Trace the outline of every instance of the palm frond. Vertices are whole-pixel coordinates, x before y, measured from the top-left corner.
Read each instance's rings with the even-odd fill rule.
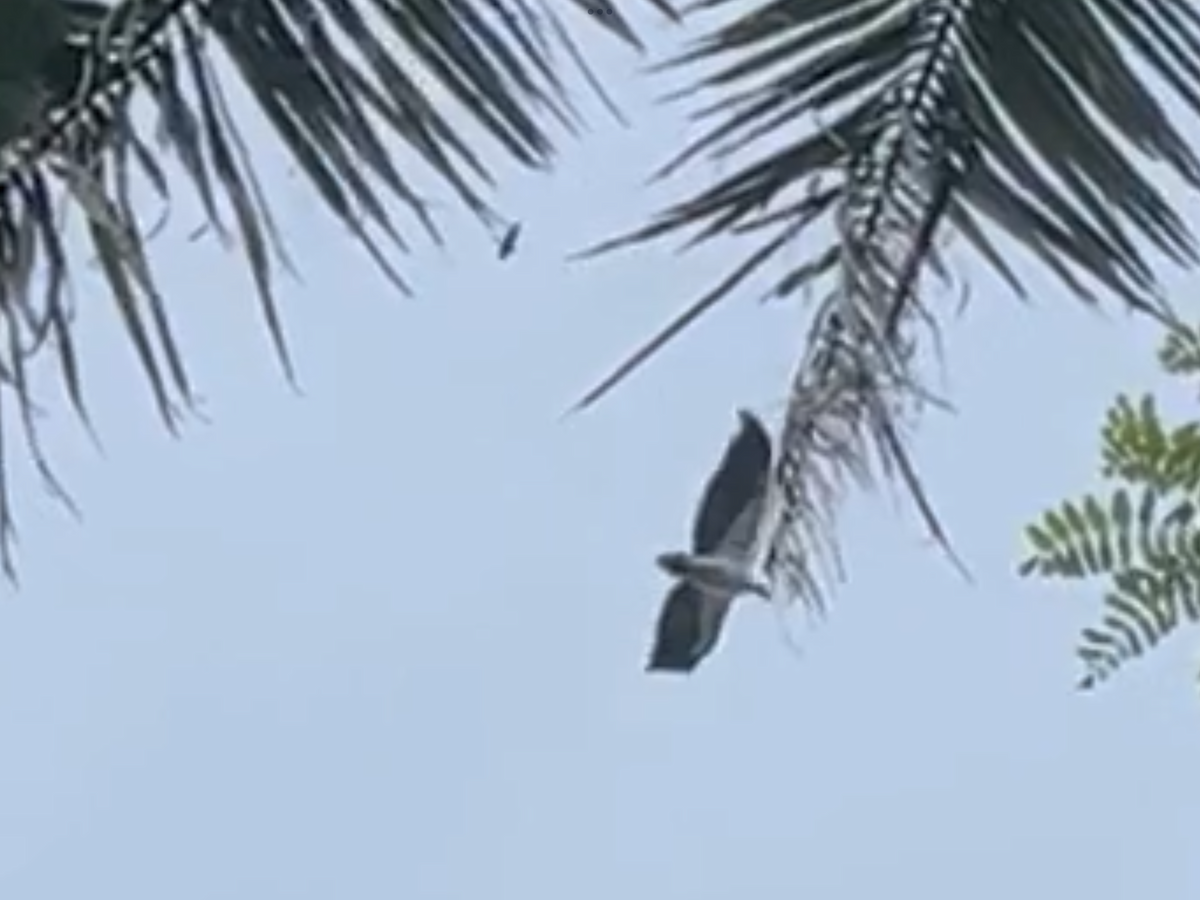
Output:
[[[427,241],[441,241],[420,177],[492,228],[500,220],[486,200],[493,183],[488,161],[502,155],[528,167],[546,167],[554,160],[554,134],[572,131],[582,121],[553,53],[562,49],[599,91],[566,27],[549,5],[521,0],[120,0],[111,6],[89,0],[15,0],[0,7],[0,317],[8,351],[0,356],[0,401],[13,396],[29,444],[48,484],[62,494],[37,446],[27,364],[45,347],[56,361],[66,393],[85,425],[89,419],[68,294],[71,258],[57,204],[82,213],[84,230],[164,423],[173,431],[193,402],[193,387],[147,247],[151,229],[133,199],[135,186],[148,186],[166,202],[181,182],[195,192],[214,233],[227,240],[233,230],[262,307],[266,329],[289,378],[294,376],[279,308],[276,274],[289,264],[283,239],[224,91],[230,72],[240,80],[322,202],[398,287],[406,288],[395,257],[408,249],[414,227]],[[0,556],[11,573],[11,514],[0,439]],[[638,43],[629,21],[610,2],[602,15],[577,13],[630,43]],[[647,7],[674,17],[667,0],[642,0]],[[401,148],[419,165],[399,165]],[[155,116],[134,110],[144,99]],[[464,121],[478,133],[467,138]]]
[[[1197,185],[1200,167],[1185,138],[1132,64],[1140,60],[1187,109],[1200,111],[1192,73],[1200,70],[1200,15],[1182,0],[1147,5],[1131,0],[1047,3],[1024,0],[772,0],[719,26],[670,66],[713,69],[674,99],[718,96],[694,115],[710,127],[659,172],[663,179],[701,159],[758,154],[734,172],[663,212],[648,225],[589,249],[589,255],[687,234],[694,245],[728,234],[757,235],[761,243],[731,275],[581,401],[592,404],[713,305],[733,295],[751,273],[776,263],[784,272],[769,289],[770,297],[817,296],[806,348],[795,373],[783,436],[779,475],[786,497],[769,564],[786,593],[822,608],[814,558],[833,546],[837,501],[848,484],[883,477],[904,486],[935,539],[951,550],[906,450],[906,438],[933,397],[922,386],[918,362],[923,339],[937,339],[936,319],[919,299],[931,276],[949,277],[939,247],[954,233],[1020,295],[1023,281],[994,242],[998,231],[1022,246],[1074,295],[1092,304],[1105,293],[1163,322],[1173,322],[1148,254],[1189,265],[1196,263],[1194,239],[1170,200],[1139,171],[1138,161],[1162,161],[1190,186]],[[733,11],[732,0],[700,0],[690,10]],[[832,241],[824,246],[814,235],[831,226]],[[799,234],[809,255],[795,260]]]

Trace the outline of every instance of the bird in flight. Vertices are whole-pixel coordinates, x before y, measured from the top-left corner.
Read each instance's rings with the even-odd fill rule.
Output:
[[[666,552],[657,558],[658,566],[678,580],[665,599],[658,618],[655,639],[646,668],[650,671],[689,673],[717,646],[732,601],[742,594],[753,594],[770,600],[770,589],[755,577],[771,477],[772,445],[770,436],[760,420],[749,411],[739,411],[740,429],[727,446],[720,464],[709,480],[694,521],[691,552]]]

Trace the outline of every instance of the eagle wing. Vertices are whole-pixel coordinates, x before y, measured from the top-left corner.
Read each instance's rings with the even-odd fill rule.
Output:
[[[650,671],[689,673],[717,646],[732,599],[732,595],[718,595],[705,592],[685,580],[677,583],[669,592],[659,614],[655,639],[646,668]]]
[[[739,412],[741,428],[728,445],[718,467],[707,483],[694,523],[692,552],[697,555],[718,555],[728,558],[744,558],[753,553],[759,534],[771,471],[772,453],[771,438],[762,422],[750,412]]]

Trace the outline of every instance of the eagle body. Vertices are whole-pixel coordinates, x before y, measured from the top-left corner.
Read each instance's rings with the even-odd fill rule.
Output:
[[[669,574],[688,581],[706,593],[717,595],[731,593],[735,596],[744,593],[750,593],[766,598],[770,597],[769,589],[754,577],[753,568],[748,568],[735,561],[720,557],[675,552],[660,555],[657,561],[659,567]]]
[[[736,598],[749,593],[768,599],[771,591],[755,577],[770,482],[772,451],[770,436],[761,422],[751,412],[739,411],[740,429],[730,442],[716,471],[710,477],[694,521],[691,551],[663,553],[656,560],[661,569],[677,579],[661,608],[647,670],[689,673],[717,646],[731,605]]]

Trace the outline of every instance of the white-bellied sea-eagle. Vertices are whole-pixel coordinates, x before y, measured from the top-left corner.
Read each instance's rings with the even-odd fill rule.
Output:
[[[771,479],[772,444],[769,433],[756,415],[739,410],[740,428],[727,447],[718,468],[709,479],[694,522],[691,551],[660,554],[657,565],[678,580],[666,597],[658,618],[655,639],[646,670],[690,673],[716,647],[731,604],[739,595],[751,593],[769,600],[770,590],[755,578]]]

